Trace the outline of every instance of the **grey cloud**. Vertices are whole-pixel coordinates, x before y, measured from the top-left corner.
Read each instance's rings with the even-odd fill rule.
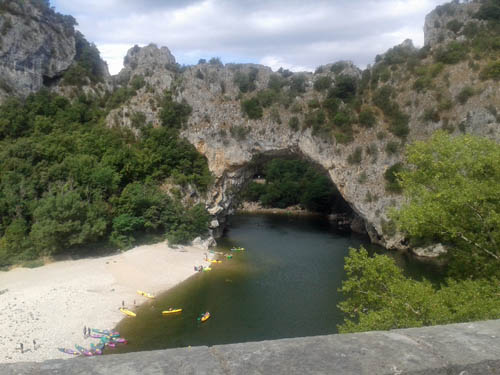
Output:
[[[339,59],[350,59],[361,65],[372,62],[375,55],[414,35],[421,35],[425,15],[442,0],[319,0],[307,3],[301,0],[175,0],[171,1],[151,0],[74,0],[70,3],[62,0],[53,0],[58,10],[72,12],[79,22],[81,31],[98,45],[127,44],[145,44],[152,42],[169,47],[181,63],[190,62],[198,57],[208,57],[216,55],[238,62],[251,61],[255,62],[271,57],[295,66],[312,67]]]

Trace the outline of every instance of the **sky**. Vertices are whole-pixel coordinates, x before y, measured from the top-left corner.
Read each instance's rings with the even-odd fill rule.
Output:
[[[408,39],[412,39],[416,46],[423,46],[423,28],[425,15],[447,0],[213,0],[51,0],[51,4],[60,13],[72,15],[79,22],[77,28],[84,34],[87,40],[96,44],[108,66],[111,74],[117,74],[123,66],[123,59],[128,49],[136,45],[143,46],[152,42],[160,46],[167,46],[180,64],[196,64],[200,58],[218,57],[225,63],[261,63],[275,70],[281,67],[295,71],[313,71],[317,66],[341,60],[351,60],[361,68],[373,62],[375,56]]]

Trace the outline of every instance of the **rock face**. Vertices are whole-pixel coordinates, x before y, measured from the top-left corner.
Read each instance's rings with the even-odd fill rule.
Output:
[[[0,2],[0,31],[1,35],[0,52],[0,98],[9,95],[19,95],[24,96],[43,87],[44,83],[60,75],[71,65],[76,54],[75,43],[74,19],[70,16],[64,16],[57,14],[51,9],[39,2],[14,0]]]
[[[472,18],[471,15],[477,12],[481,4],[481,0],[475,0],[460,4],[457,0],[440,6],[426,16],[424,27],[424,45],[432,48],[436,45],[454,40],[464,40],[464,36],[460,36],[460,32],[467,23],[480,23],[480,21]]]
[[[386,192],[384,174],[388,168],[403,160],[402,149],[405,143],[426,139],[437,129],[444,129],[452,133],[468,132],[500,140],[499,116],[496,109],[500,107],[499,85],[492,81],[481,81],[466,61],[446,66],[433,79],[432,90],[418,90],[414,89],[418,77],[404,66],[395,65],[384,84],[394,88],[394,100],[409,117],[409,133],[405,141],[391,134],[389,120],[375,107],[378,122],[370,129],[354,124],[354,141],[350,143],[340,142],[313,133],[312,127],[305,126],[307,114],[315,104],[325,99],[327,92],[314,89],[314,82],[327,76],[334,84],[342,74],[360,79],[363,73],[350,62],[341,62],[320,67],[315,73],[295,73],[281,72],[280,77],[286,81],[282,93],[288,103],[279,102],[264,108],[262,118],[250,119],[242,110],[242,102],[266,90],[274,73],[268,67],[251,64],[222,64],[217,61],[203,63],[180,70],[175,67],[175,60],[167,49],[151,45],[143,48],[134,47],[127,55],[125,68],[118,77],[124,82],[136,75],[142,75],[146,83],[130,101],[110,114],[107,123],[128,125],[131,112],[143,112],[149,123],[158,124],[158,112],[154,99],[169,89],[177,101],[186,101],[192,108],[189,124],[181,133],[208,159],[209,167],[215,177],[215,184],[206,198],[207,211],[213,216],[211,227],[215,236],[222,232],[227,215],[233,212],[235,194],[253,177],[255,161],[275,156],[295,154],[310,160],[326,171],[342,195],[357,215],[356,231],[365,230],[373,241],[389,248],[406,249],[406,240],[395,231],[387,217],[387,208],[400,206],[403,200],[402,196]],[[434,48],[442,42],[437,36],[439,27],[437,21],[445,27],[452,18],[448,16],[448,6],[463,23],[470,21],[472,12],[479,8],[476,2],[464,4],[450,4],[431,13],[426,20],[426,44]],[[474,94],[463,103],[457,99],[462,91],[469,86],[474,88]],[[302,83],[302,92],[291,95],[292,81],[299,78]],[[247,91],[241,89],[241,77],[252,77],[252,88]],[[398,47],[400,51],[415,52],[412,42],[408,40]],[[429,116],[430,111],[437,107],[439,102],[444,104],[439,116]],[[431,57],[421,59],[420,65],[427,67],[435,63]],[[420,249],[419,253],[426,257],[434,255],[432,249]],[[370,105],[373,91],[362,98],[365,105]],[[296,127],[288,126],[294,116],[302,126]],[[368,71],[372,75],[381,68],[378,62]],[[360,160],[352,162],[354,153],[361,154]],[[399,152],[388,152],[389,148],[396,148]],[[460,30],[453,37],[460,38]]]

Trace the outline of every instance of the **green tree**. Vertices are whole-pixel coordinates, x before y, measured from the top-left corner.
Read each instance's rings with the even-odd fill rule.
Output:
[[[407,201],[398,212],[394,210],[391,214],[401,229],[411,237],[421,238],[450,244],[450,254],[453,260],[452,265],[455,275],[463,277],[475,276],[500,275],[500,146],[491,140],[468,135],[453,138],[443,132],[437,132],[428,142],[417,142],[407,148],[408,168],[399,172],[397,176]]]
[[[416,281],[405,277],[400,269],[392,259],[384,255],[375,255],[371,258],[363,247],[359,250],[351,249],[345,263],[347,278],[343,283],[340,290],[346,299],[338,305],[345,314],[344,323],[338,327],[341,333],[375,330],[388,330],[392,329],[490,319],[497,319],[500,315],[500,300],[498,296],[499,281],[495,279],[489,280],[470,280],[458,281],[450,279],[439,288],[435,288],[428,280]]]

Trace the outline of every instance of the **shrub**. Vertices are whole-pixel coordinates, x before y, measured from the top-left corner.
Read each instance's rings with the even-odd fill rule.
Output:
[[[429,122],[439,122],[440,118],[439,112],[435,109],[431,108],[429,108],[424,111],[423,120]]]
[[[342,131],[335,131],[334,134],[335,140],[340,144],[346,144],[350,143],[354,140],[351,128],[346,129],[342,129]]]
[[[493,61],[495,62],[490,62],[481,72],[480,76],[482,80],[492,79],[496,81],[500,80],[500,61]]]
[[[363,150],[361,146],[357,146],[353,153],[349,155],[347,160],[349,164],[360,164],[362,160]]]
[[[197,78],[201,80],[205,79],[204,78],[204,76],[200,69],[197,69],[195,76]]]
[[[292,116],[294,117],[291,117],[288,123],[289,126],[292,130],[297,131],[299,128],[300,122],[299,124],[299,120],[296,116]]]
[[[332,65],[330,69],[332,73],[338,74],[342,72],[347,66],[347,63],[344,61],[339,61],[333,64]]]
[[[484,20],[495,21],[500,21],[500,4],[498,4],[498,1],[494,0],[491,0],[487,1],[483,1],[483,2],[479,10],[476,14],[475,16],[480,19]]]
[[[298,75],[293,75],[291,79],[290,89],[295,92],[300,93],[304,93],[306,90],[306,77],[302,74],[296,74]]]
[[[308,103],[309,110],[310,109],[316,109],[321,107],[320,103],[317,98],[312,98]]]
[[[133,76],[129,83],[133,90],[138,90],[145,86],[145,80],[143,76],[139,74]]]
[[[349,112],[345,110],[341,110],[343,111],[340,111],[334,116],[333,121],[335,125],[342,127],[344,127],[351,124],[352,121]]]
[[[465,59],[467,55],[468,51],[466,44],[455,41],[449,43],[444,47],[439,47],[435,52],[434,58],[437,62],[441,62],[445,64],[455,64]]]
[[[262,106],[263,107],[265,108],[270,106],[278,100],[278,94],[273,90],[268,89],[266,90],[262,90],[258,92],[257,93],[256,97]]]
[[[469,86],[467,86],[463,88],[457,96],[457,99],[459,103],[463,105],[464,104],[469,100],[469,98],[475,95],[475,92],[473,88]]]
[[[383,111],[385,115],[391,115],[394,111],[394,105],[391,98],[394,93],[393,87],[386,85],[376,90],[374,94],[372,99],[373,103]]]
[[[409,130],[410,130],[408,125],[409,121],[409,115],[403,113],[398,110],[398,112],[392,116],[391,122],[389,127],[389,131],[393,134],[397,136],[397,137],[404,138],[409,134]]]
[[[394,141],[391,141],[387,143],[385,150],[387,154],[392,156],[393,155],[397,154],[397,153],[399,150],[399,143]]]
[[[253,91],[256,89],[255,81],[257,74],[246,73],[239,71],[237,71],[234,77],[234,82],[238,87],[240,91],[240,92],[245,93]]]
[[[414,90],[418,92],[424,91],[428,88],[432,86],[432,81],[429,77],[425,76],[426,77],[420,77],[416,79],[412,87],[413,87]]]
[[[359,124],[365,127],[370,128],[376,123],[376,119],[374,111],[369,108],[362,110],[359,115]]]
[[[365,171],[363,171],[359,176],[357,180],[359,184],[364,184],[368,179],[368,177]]]
[[[250,129],[246,127],[242,126],[233,126],[230,128],[230,132],[231,136],[239,141],[240,141],[244,140],[250,131]]]
[[[263,114],[263,110],[261,105],[258,99],[256,98],[253,98],[242,101],[241,106],[243,112],[251,119],[258,119],[262,118]]]
[[[279,92],[287,83],[286,79],[284,79],[281,75],[275,74],[273,74],[269,77],[268,88],[277,92]]]
[[[335,86],[331,90],[328,95],[330,97],[335,97],[347,101],[351,99],[356,95],[357,85],[357,80],[353,77],[346,75],[340,75],[335,82]]]
[[[459,32],[463,25],[464,24],[456,19],[452,19],[454,20],[449,21],[446,26],[447,28],[448,29],[455,33],[455,34]]]
[[[320,76],[322,77],[318,77],[315,81],[313,87],[316,91],[323,91],[329,89],[332,83],[332,81],[330,77],[328,76]]]
[[[279,111],[278,110],[276,107],[273,107],[270,112],[270,117],[272,121],[278,124],[280,124],[282,123]]]
[[[400,193],[402,192],[402,188],[399,181],[397,174],[403,171],[403,164],[399,162],[392,166],[387,169],[384,174],[384,177],[386,181],[386,185],[385,187],[387,192],[396,193]]]
[[[277,72],[284,78],[287,78],[293,75],[293,74],[294,73],[287,69],[282,69],[284,68],[280,67]]]
[[[475,36],[476,36],[479,30],[478,24],[475,22],[469,22],[464,26],[463,33],[467,38],[471,39]]]
[[[211,65],[215,65],[222,66],[223,64],[220,58],[218,57],[213,57],[209,60],[209,64]]]

